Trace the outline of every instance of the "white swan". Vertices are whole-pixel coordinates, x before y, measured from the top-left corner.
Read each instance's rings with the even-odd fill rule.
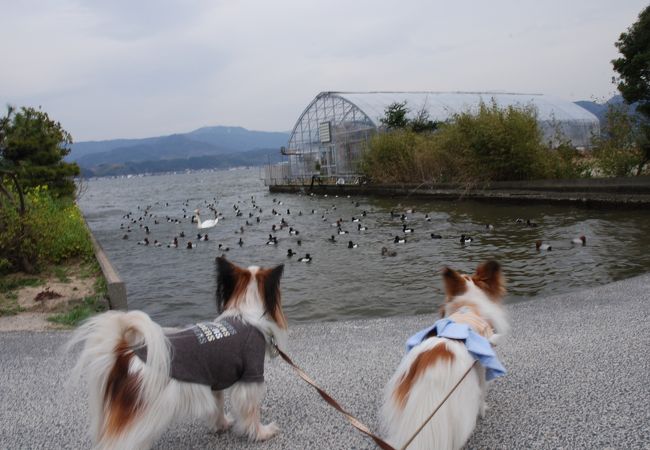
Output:
[[[198,229],[202,229],[211,228],[217,225],[219,219],[218,217],[214,219],[206,220],[202,222],[200,216],[199,211],[198,209],[194,211],[197,221],[197,227]]]

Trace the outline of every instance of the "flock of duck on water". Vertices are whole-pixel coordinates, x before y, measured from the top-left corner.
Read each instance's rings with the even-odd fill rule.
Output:
[[[126,221],[121,223],[120,228],[124,233],[122,237],[126,241],[135,226],[145,232],[145,237],[136,244],[145,246],[192,249],[197,247],[197,242],[210,241],[208,230],[218,226],[219,222],[227,218],[216,207],[216,197],[212,203],[203,202],[206,209],[210,210],[214,217],[209,219],[202,220],[198,207],[190,213],[189,199],[183,203],[182,218],[176,218],[168,216],[160,217],[152,212],[152,205],[142,208],[138,205],[136,214],[130,212],[121,217]],[[294,239],[296,246],[302,246],[299,230],[293,227],[285,217],[292,217],[291,209],[283,207],[283,202],[274,198],[271,213],[274,221],[280,216],[280,223],[272,223],[265,245],[276,246],[280,243],[276,234],[286,232]],[[358,216],[352,216],[348,221],[340,217],[330,225],[336,228],[336,232],[326,239],[331,243],[345,242],[347,236],[347,248],[351,249],[358,248],[359,244],[349,238],[350,232],[346,223],[352,224],[352,229],[361,235],[369,229],[362,222],[369,212],[362,210]],[[251,196],[250,210],[242,211],[242,201],[233,204],[233,217],[244,222],[233,232],[243,236],[246,229],[261,226],[263,219],[263,208],[258,205],[254,196]],[[196,225],[197,233],[195,238],[187,236],[181,229],[166,245],[155,238],[152,243],[149,237],[151,233],[150,225],[158,225],[164,222],[181,225],[188,220]],[[409,223],[416,211],[410,208],[400,211],[390,210],[390,219],[399,221],[402,229],[391,240],[394,245],[405,244],[416,231]],[[471,244],[475,239],[471,235],[462,234],[454,237],[463,246]],[[529,219],[516,218],[514,222],[524,227],[534,228],[539,225]],[[332,205],[321,212],[320,219],[326,222],[330,220],[327,215],[336,212],[336,204]],[[552,251],[552,246],[540,240],[535,240],[536,251]],[[380,255],[391,257],[397,256],[397,251],[382,245]],[[586,237],[582,235],[571,240],[571,244],[586,246]],[[312,262],[312,256],[307,252],[303,257],[296,259],[301,262]],[[223,252],[230,251],[230,247],[220,242],[216,250]],[[431,239],[443,239],[443,235],[427,231]],[[290,247],[287,251],[287,257],[298,256]],[[236,245],[242,247],[246,244],[240,235]],[[431,222],[432,218],[427,212],[423,218],[425,222]],[[490,231],[494,229],[493,224],[485,224],[485,230]],[[307,214],[316,215],[320,212],[312,209]],[[353,201],[356,208],[360,207],[359,202]],[[303,211],[298,211],[297,216],[303,216]],[[169,203],[165,203],[165,207],[169,207]],[[180,242],[187,238],[185,243]]]

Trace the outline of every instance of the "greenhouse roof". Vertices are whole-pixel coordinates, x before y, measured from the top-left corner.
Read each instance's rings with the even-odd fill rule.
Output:
[[[524,107],[532,106],[536,109],[538,120],[542,122],[550,122],[554,120],[560,122],[577,122],[598,125],[598,120],[594,114],[571,102],[542,94],[530,94],[499,92],[433,92],[424,91],[420,92],[323,92],[317,97],[326,96],[335,96],[340,97],[353,104],[363,111],[376,126],[380,126],[380,119],[384,117],[386,108],[393,103],[406,101],[409,112],[407,117],[412,118],[423,108],[428,111],[430,119],[434,121],[446,121],[455,114],[469,111],[476,113],[480,102],[489,103],[493,100],[499,107],[516,106]]]

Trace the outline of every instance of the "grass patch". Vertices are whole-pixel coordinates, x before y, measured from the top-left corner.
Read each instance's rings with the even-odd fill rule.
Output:
[[[51,322],[70,327],[75,327],[85,320],[93,315],[107,310],[107,303],[104,296],[100,295],[95,295],[84,298],[81,302],[74,305],[71,310],[50,316],[47,320]]]
[[[7,276],[3,277],[0,277],[0,293],[4,294],[14,290],[19,289],[25,287],[35,287],[44,284],[44,280],[35,277],[13,276]]]
[[[5,294],[0,296],[0,316],[8,316],[15,315],[23,311],[23,310],[19,305],[17,301],[17,295],[12,292]]]
[[[53,273],[56,278],[61,282],[63,283],[67,283],[70,281],[67,267],[59,266],[55,266],[53,269]]]
[[[84,279],[94,277],[101,273],[100,266],[94,258],[86,262],[80,266],[78,274],[79,277]],[[99,277],[102,278],[104,277]]]

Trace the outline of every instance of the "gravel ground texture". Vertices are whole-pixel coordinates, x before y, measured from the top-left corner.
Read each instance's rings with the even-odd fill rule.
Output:
[[[485,418],[480,421],[466,448],[505,449],[609,448],[616,449],[650,448],[650,274],[604,286],[554,297],[540,298],[508,306],[513,327],[511,335],[502,341],[497,350],[509,373],[491,384],[488,396],[489,409]],[[86,407],[83,386],[68,386],[66,381],[75,356],[63,354],[62,347],[70,336],[69,332],[0,332],[0,449],[68,448],[73,449],[88,448]],[[295,326],[290,333],[289,353],[295,361],[346,408],[373,429],[377,428],[382,390],[402,356],[406,337],[436,320],[434,315],[361,321],[335,322]],[[155,445],[156,449],[375,449],[373,443],[354,429],[330,407],[281,360],[277,358],[266,365],[267,395],[263,409],[263,419],[276,421],[283,431],[268,442],[252,443],[230,433],[214,434],[198,421],[174,423]]]

